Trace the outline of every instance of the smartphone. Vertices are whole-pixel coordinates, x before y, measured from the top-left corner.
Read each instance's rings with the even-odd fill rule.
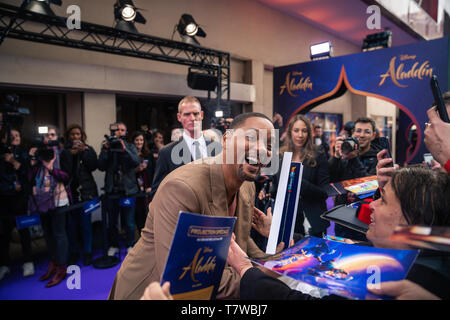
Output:
[[[430,84],[433,94],[435,102],[434,102],[437,107],[438,112],[440,116],[441,120],[447,123],[450,123],[449,117],[446,108],[439,86],[436,75],[433,75],[430,80]]]
[[[426,153],[423,155],[424,161],[430,169],[432,167],[432,163],[433,157],[431,153]]]

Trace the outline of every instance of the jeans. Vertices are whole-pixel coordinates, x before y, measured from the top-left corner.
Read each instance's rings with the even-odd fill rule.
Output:
[[[109,246],[115,247],[119,247],[119,230],[118,223],[119,213],[124,216],[126,235],[126,246],[129,247],[134,246],[135,240],[135,226],[134,207],[119,207],[119,199],[106,199],[105,202],[108,215],[108,224]]]
[[[67,233],[66,228],[66,213],[58,213],[54,210],[51,210],[46,213],[40,215],[42,226],[44,232],[44,236],[50,256],[51,261],[55,261],[59,265],[65,265],[68,263],[69,249],[69,245]]]

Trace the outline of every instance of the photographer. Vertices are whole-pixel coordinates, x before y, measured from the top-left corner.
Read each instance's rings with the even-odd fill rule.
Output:
[[[134,245],[135,235],[134,207],[119,207],[119,198],[116,196],[121,195],[125,197],[139,192],[135,172],[134,170],[141,162],[135,146],[126,142],[127,129],[125,123],[119,122],[110,126],[111,136],[107,138],[102,147],[98,162],[98,167],[101,171],[105,171],[105,191],[107,195],[115,196],[114,198],[107,198],[105,202],[107,211],[109,216],[109,246],[108,255],[113,256],[119,252],[118,225],[119,209],[125,217],[126,223],[126,245],[128,250]]]
[[[45,286],[50,287],[57,285],[65,278],[69,252],[69,247],[66,226],[66,213],[61,212],[57,209],[69,206],[71,202],[71,196],[70,189],[67,184],[69,183],[69,177],[67,168],[62,170],[60,166],[60,155],[59,142],[56,127],[48,126],[48,132],[43,141],[38,148],[31,148],[30,155],[34,158],[31,162],[32,166],[29,175],[29,180],[31,191],[28,202],[28,213],[39,213],[46,243],[50,256],[50,262],[46,273],[39,280],[44,281],[52,277],[50,281]]]
[[[329,173],[331,182],[338,182],[351,179],[373,175],[376,175],[377,155],[378,150],[372,146],[371,142],[375,137],[376,124],[372,119],[363,117],[357,119],[354,124],[354,128],[351,137],[345,138],[341,136],[336,139],[335,150],[334,156],[329,159]],[[339,225],[335,225],[335,231],[336,235],[356,240],[365,241],[364,236]],[[353,199],[348,199],[348,195],[336,196],[335,205],[342,204],[348,204],[354,201]]]
[[[12,231],[15,226],[14,215],[24,215],[27,211],[27,196],[28,186],[27,177],[29,160],[28,156],[21,147],[21,136],[18,130],[10,129],[10,141],[7,141],[8,131],[4,129],[0,131],[1,140],[0,161],[0,263],[0,280],[10,271],[9,266],[10,262],[9,251],[9,247]],[[23,266],[23,277],[34,275],[34,265],[32,261],[31,250],[31,240],[28,227],[19,230],[24,263]]]
[[[91,200],[98,196],[97,186],[92,174],[97,168],[97,155],[94,149],[90,146],[86,144],[86,134],[80,125],[76,124],[72,124],[67,129],[64,136],[66,144],[64,149],[61,154],[61,165],[69,170],[70,182],[70,187],[74,203],[78,203]],[[68,217],[70,252],[70,264],[76,264],[81,252],[78,239],[81,232],[83,247],[83,261],[84,265],[90,265],[92,262],[92,232],[91,215],[84,213],[82,208],[68,212]]]

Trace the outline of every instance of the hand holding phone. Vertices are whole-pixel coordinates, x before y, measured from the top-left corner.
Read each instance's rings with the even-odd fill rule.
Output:
[[[429,168],[432,168],[433,164],[432,162],[433,158],[432,154],[430,153],[426,153],[423,155],[424,161]]]
[[[443,122],[450,123],[450,121],[446,108],[441,91],[440,90],[436,75],[431,76],[430,84],[434,98],[434,104],[436,105],[439,115]]]

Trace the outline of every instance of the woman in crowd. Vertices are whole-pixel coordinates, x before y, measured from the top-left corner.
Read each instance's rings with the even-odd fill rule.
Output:
[[[372,211],[372,222],[367,233],[367,237],[373,245],[386,247],[387,239],[393,232],[396,226],[403,224],[411,225],[444,226],[449,226],[450,190],[450,175],[442,173],[438,173],[422,168],[406,168],[394,172],[390,181],[386,183],[381,194],[381,198],[371,203],[370,207]],[[263,273],[260,269],[253,267],[243,251],[232,241],[227,261],[241,276],[241,299],[296,299],[303,300],[312,298],[298,291],[292,290],[284,283]],[[395,284],[390,283],[389,286],[395,285],[399,287],[408,288],[419,286],[426,290],[427,294],[420,296],[426,298],[433,298],[450,299],[450,294],[449,290],[450,286],[448,275],[444,275],[419,263],[415,263],[409,272],[406,278],[409,282],[402,282]],[[375,293],[383,293],[382,289],[370,289]],[[340,298],[336,296],[328,296],[327,299]]]
[[[60,153],[58,145],[58,137],[56,128],[52,126],[48,128],[48,133],[45,138],[46,147],[34,148],[30,149],[30,155],[35,158],[30,162],[32,166],[29,175],[29,181],[31,190],[28,202],[28,211],[31,213],[39,213],[46,243],[50,256],[50,261],[47,272],[39,279],[43,281],[51,279],[45,286],[50,287],[57,285],[66,277],[66,269],[68,261],[69,249],[66,227],[66,213],[57,212],[59,208],[69,206],[71,194],[67,185],[69,182],[69,176],[67,172],[62,170],[60,166]]]
[[[287,137],[280,151],[282,156],[285,152],[293,152],[292,162],[300,162],[304,165],[301,185],[300,198],[298,207],[296,223],[294,233],[303,235],[307,234],[320,237],[325,234],[329,224],[326,220],[321,219],[320,215],[327,210],[326,204],[327,194],[324,188],[329,184],[328,165],[326,156],[314,145],[311,124],[309,120],[303,115],[298,114],[291,119],[288,125],[287,132]],[[275,198],[281,169],[281,161],[280,163],[280,169],[273,181],[271,192],[271,197]]]
[[[155,161],[155,163],[158,158],[159,152],[160,149],[164,147],[164,138],[163,134],[160,130],[154,129],[148,132],[151,132],[150,138],[146,139],[146,140],[150,139],[150,141],[148,141],[148,147]]]
[[[25,215],[27,212],[27,198],[28,184],[27,177],[29,166],[29,157],[21,147],[21,136],[19,131],[12,129],[9,144],[7,141],[7,133],[5,129],[0,133],[2,138],[1,143],[2,150],[0,150],[0,219],[0,280],[10,271],[10,267],[9,246],[11,237],[11,233],[15,225],[14,215]],[[18,229],[20,236],[24,263],[23,266],[23,277],[34,275],[34,265],[32,261],[30,232],[28,228]]]
[[[68,171],[70,178],[70,187],[74,204],[91,200],[98,196],[98,191],[96,183],[92,174],[97,168],[97,155],[94,149],[90,146],[86,144],[86,135],[82,127],[77,124],[72,124],[67,129],[64,136],[65,142],[65,148],[61,154],[61,165]],[[68,217],[70,253],[69,264],[76,264],[82,251],[84,265],[90,265],[92,262],[92,230],[91,215],[84,213],[82,208],[68,212]],[[82,249],[80,251],[79,238],[80,233],[82,240]]]
[[[135,169],[136,176],[140,192],[144,192],[146,193],[150,192],[154,174],[155,161],[147,145],[144,132],[138,131],[132,135],[131,142],[134,144],[138,152],[141,162]],[[144,227],[148,211],[148,196],[136,198],[135,211],[135,220],[139,236],[143,227]]]

